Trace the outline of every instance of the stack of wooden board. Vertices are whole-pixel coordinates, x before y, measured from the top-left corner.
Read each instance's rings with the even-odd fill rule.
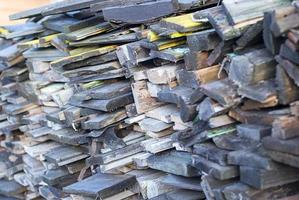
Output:
[[[268,199],[296,198],[299,190],[297,139],[299,93],[297,72],[298,52],[298,1],[281,0],[250,1],[246,0],[202,0],[68,0],[21,12],[9,17],[13,20],[28,18],[25,24],[0,27],[1,108],[0,119],[1,140],[0,163],[0,195],[16,199],[62,199],[67,200],[116,199],[190,200],[205,199],[211,200]]]

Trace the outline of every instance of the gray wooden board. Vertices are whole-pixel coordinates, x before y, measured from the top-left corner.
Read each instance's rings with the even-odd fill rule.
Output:
[[[25,192],[25,187],[19,184],[13,180],[11,181],[4,180],[0,180],[0,194],[7,196],[12,196]]]
[[[189,190],[177,189],[179,190],[174,190],[160,195],[156,197],[151,198],[150,200],[174,200],[178,199],[191,200],[198,200],[205,199],[204,194],[202,192]]]
[[[281,45],[280,52],[279,51],[280,56],[281,56],[286,59],[295,64],[299,65],[299,56],[298,51],[295,51],[290,48],[289,48],[285,43]]]
[[[289,77],[293,79],[294,83],[298,86],[299,86],[299,70],[298,65],[297,65],[290,61],[280,56],[275,56],[276,60],[280,65],[286,72]]]
[[[89,8],[91,4],[96,3],[102,1],[100,0],[70,0],[66,2],[60,2],[54,3],[42,10],[42,15],[44,16],[58,14],[76,10],[84,9],[85,8]]]
[[[283,117],[274,121],[272,125],[273,126],[272,131],[272,137],[274,137],[282,139],[290,139],[295,138],[299,136],[298,129],[299,128],[298,119],[299,118],[291,116],[289,117]]]
[[[79,20],[65,15],[56,15],[42,22],[43,26],[51,30],[64,33],[69,33],[83,28],[97,24],[103,21],[101,17],[91,17],[83,20]]]
[[[44,27],[40,24],[32,22],[27,22],[27,23],[15,25],[5,26],[5,30],[6,29],[10,32],[5,36],[8,40],[9,39],[15,38],[28,36],[43,32],[44,31],[45,31]]]
[[[106,164],[117,160],[122,159],[129,156],[136,154],[142,151],[143,151],[143,147],[140,146],[140,143],[136,143],[132,144],[116,150],[101,154],[98,154],[90,157],[87,161],[88,164],[91,165],[102,164]]]
[[[43,179],[44,182],[51,186],[64,186],[77,182],[77,178],[79,174],[70,174],[68,170],[66,168],[62,167],[62,168],[47,170],[45,172],[42,179]]]
[[[270,158],[277,162],[287,165],[292,167],[299,168],[299,156],[287,153],[280,152],[276,151],[268,150],[266,151]]]
[[[236,42],[238,48],[243,49],[243,48],[252,46],[258,43],[262,42],[263,36],[262,38],[263,26],[263,21],[258,21],[257,23],[250,26]]]
[[[105,100],[91,100],[80,102],[82,101],[77,101],[71,100],[70,103],[71,105],[86,108],[88,108],[101,111],[106,111],[106,112],[115,110],[118,108],[123,107],[128,104],[133,103],[133,97],[131,93],[129,93],[127,94],[121,95],[111,99]]]
[[[259,142],[239,137],[233,134],[226,134],[224,135],[218,136],[213,138],[213,141],[216,145],[219,148],[227,150],[241,150],[257,147],[259,144]]]
[[[106,113],[100,114],[99,115],[81,123],[82,130],[83,129],[96,130],[104,128],[108,126],[116,123],[126,118],[127,116],[127,115],[124,109],[120,110],[118,110],[110,113]]]
[[[212,143],[201,143],[199,144],[195,144],[193,147],[193,153],[201,156],[207,159],[208,160],[215,162],[223,166],[227,165],[227,156],[229,152],[229,151],[218,148]]]
[[[234,109],[231,109],[229,113],[229,116],[232,117],[238,121],[243,123],[254,124],[262,125],[271,126],[274,121],[274,120],[287,115],[290,113],[289,111],[285,109],[267,110],[251,110],[245,111],[238,108]]]
[[[60,166],[72,163],[73,162],[84,159],[84,158],[88,157],[88,155],[83,153],[81,149],[77,147],[66,146],[62,146],[54,149],[53,149],[44,155],[47,161],[48,161],[55,164],[56,165]]]
[[[187,52],[184,56],[184,58],[185,66],[186,70],[195,70],[208,67],[207,61],[209,53],[207,52],[195,51],[189,51],[191,52]]]
[[[182,99],[186,104],[193,104],[201,100],[204,96],[200,91],[190,88],[183,87],[179,86],[176,87],[171,89],[166,89],[159,92],[158,93],[158,99],[163,102],[174,103],[178,105],[180,104],[180,100]]]
[[[125,81],[118,81],[118,82],[107,85],[104,85],[104,86],[97,89],[92,89],[91,92],[90,96],[94,99],[108,99],[113,98],[120,95],[126,94],[131,91],[131,87],[129,82]]]
[[[262,103],[267,101],[269,99],[267,98],[275,97],[277,93],[276,92],[276,84],[274,80],[272,80],[266,81],[268,80],[257,83],[258,84],[247,85],[243,87],[241,85],[238,89],[238,94],[242,96],[246,97],[252,100],[257,101]]]
[[[223,5],[231,23],[232,24],[236,24],[253,19],[257,18],[262,17],[264,12],[273,10],[281,6],[286,6],[290,5],[290,1],[288,0],[275,0],[257,1],[259,2],[254,1],[240,0],[237,3],[233,0],[223,0]]]
[[[202,178],[201,186],[202,186],[204,194],[205,194],[207,200],[214,200],[212,199],[221,200],[225,200],[224,196],[222,192],[224,188],[236,182],[238,178],[237,179],[221,180],[223,181],[215,179],[212,175],[203,175]]]
[[[134,42],[138,40],[136,33],[121,34],[121,31],[119,34],[115,33],[110,33],[98,36],[97,36],[74,42],[70,42],[70,46],[78,47],[82,46],[93,45],[97,45],[114,44],[127,43]],[[70,38],[70,39],[75,40],[73,39],[69,37],[65,37],[68,39]]]
[[[180,117],[183,122],[189,122],[194,120],[197,114],[196,107],[197,109],[197,104],[189,105],[182,99],[181,98],[178,105],[180,108]]]
[[[103,198],[108,197],[128,189],[135,184],[136,180],[134,176],[128,175],[120,175],[102,174],[98,173],[94,175],[83,180],[68,186],[64,188],[63,189],[64,192],[70,194],[77,194],[90,197],[98,197]]]
[[[202,189],[200,185],[201,181],[200,179],[196,178],[188,178],[171,174],[168,174],[162,181],[162,183],[167,185],[176,187],[177,188],[189,190],[198,191],[202,191]]]
[[[261,155],[261,153],[257,151],[245,150],[240,150],[236,151],[233,151],[228,154],[228,163],[232,165],[247,166],[261,169],[270,170],[274,168],[276,164],[267,156],[263,155]]]
[[[193,155],[192,158],[192,165],[203,172],[210,174],[215,178],[219,180],[226,180],[240,176],[239,175],[239,171],[237,166],[232,166],[226,165],[228,166],[222,166],[216,163],[212,162],[208,160],[203,157],[197,155]]]
[[[236,27],[230,25],[227,17],[224,11],[223,7],[220,6],[216,7],[210,8],[207,16],[209,20],[209,21],[215,29],[216,31],[223,40],[230,40],[238,37],[242,35],[245,31],[248,26]]]
[[[235,86],[227,79],[222,79],[224,80],[220,80],[201,85],[201,89],[204,94],[211,98],[215,100],[219,103],[224,106],[232,106],[238,104],[240,100],[237,93],[236,86]]]
[[[274,187],[268,189],[260,190],[253,188],[247,185],[240,182],[237,182],[237,183],[229,185],[223,189],[223,193],[224,193],[226,199],[235,200],[239,200],[240,198],[245,199],[264,200],[268,200],[279,199],[281,198],[287,200],[289,196],[297,193],[298,183],[298,182],[293,183],[280,186]]]
[[[45,16],[50,15],[68,12],[68,11],[79,10],[85,8],[89,8],[90,4],[99,2],[99,0],[70,0],[66,2],[57,2],[43,6],[23,11],[11,15],[8,17],[12,20],[34,17],[39,16],[42,14]]]
[[[265,137],[271,135],[271,128],[270,126],[266,126],[250,124],[240,124],[242,125],[237,125],[237,127],[238,135],[242,137],[259,141],[261,141],[263,137]]]
[[[105,8],[118,6],[122,5],[139,4],[153,1],[155,0],[106,0],[96,3],[90,5],[90,10],[93,12],[97,12],[101,11]]]
[[[265,137],[262,142],[263,143],[263,147],[270,150],[275,151],[292,154],[295,155],[299,156],[299,138],[295,138],[287,140],[285,140],[273,137]]]
[[[213,28],[208,30],[193,33],[187,36],[187,44],[191,52],[192,51],[208,51],[212,50],[217,46],[220,41],[220,39],[218,35]]]
[[[230,63],[229,78],[239,85],[244,85],[254,84],[260,81],[269,79],[274,78],[275,74],[275,69],[274,67],[276,64],[274,57],[265,49],[258,49],[248,53],[234,57]],[[240,63],[242,63],[242,67],[240,67]]]
[[[52,140],[65,144],[73,145],[77,145],[86,144],[88,141],[87,136],[86,134],[81,132],[77,132],[72,129],[60,129],[62,130],[53,131],[50,133],[49,133],[48,137]]]
[[[283,17],[281,17],[278,19],[276,19],[275,14],[275,12],[274,12],[272,17],[275,19],[273,20],[270,27],[272,32],[275,36],[276,37],[280,36],[284,33],[285,33],[289,30],[293,28],[294,28],[298,27],[299,19],[299,14],[293,11],[293,12],[286,13]]]
[[[266,12],[264,13],[263,28],[263,38],[264,44],[268,51],[272,53],[274,55],[278,54],[279,52],[280,47],[283,41],[283,38],[281,37],[275,37],[270,28],[273,20],[271,10],[270,12]]]
[[[161,17],[163,17],[172,14],[176,12],[176,8],[172,0],[165,0],[161,1],[147,3],[134,5],[130,5],[119,7],[112,7],[103,9],[103,13],[105,20],[109,21],[120,22],[131,24],[136,24],[143,23],[155,20]]]
[[[80,61],[76,61],[65,65],[61,68],[66,71],[67,70],[71,70],[76,69],[81,67],[90,66],[98,65],[103,64],[109,62],[115,61],[117,58],[116,53],[114,52],[110,52],[103,55],[96,56],[85,59]]]
[[[295,182],[299,180],[299,169],[291,167],[285,165],[277,164],[277,168],[276,166],[273,170],[264,170],[250,167],[242,166],[240,168],[240,181],[251,186],[258,189],[265,189],[290,183]]]
[[[150,168],[158,170],[177,175],[188,177],[193,177],[200,176],[200,172],[195,168],[191,166],[192,162],[191,158],[191,154],[184,152],[167,151],[162,153],[150,156],[148,159],[148,164]]]

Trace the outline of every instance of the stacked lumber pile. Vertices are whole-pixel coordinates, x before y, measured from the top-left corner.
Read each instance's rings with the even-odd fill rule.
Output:
[[[11,15],[12,20],[27,18],[26,24],[0,27],[1,104],[0,125],[0,194],[2,199],[110,199],[181,199],[194,200],[198,199],[219,200],[297,198],[299,182],[297,133],[299,112],[298,46],[299,42],[299,5],[298,1],[280,0],[250,1],[246,0],[224,0],[220,2],[213,0],[83,0],[67,0]]]

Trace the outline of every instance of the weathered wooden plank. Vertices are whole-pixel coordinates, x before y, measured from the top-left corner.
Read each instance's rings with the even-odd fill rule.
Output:
[[[167,185],[172,186],[183,189],[190,190],[198,191],[202,191],[202,189],[200,185],[201,180],[198,180],[198,178],[188,178],[174,175],[170,174],[169,174],[162,180],[162,184],[163,183]]]
[[[295,8],[291,6],[290,7],[286,7],[284,8],[278,9],[274,12],[272,12],[272,20],[271,27],[270,27],[273,33],[276,37],[280,36],[284,33],[293,28],[296,28],[298,25],[298,20],[299,16],[298,13],[295,12]]]
[[[289,110],[282,109],[266,111],[264,110],[253,111],[253,110],[248,111],[244,111],[238,108],[237,109],[233,109],[229,111],[229,116],[230,116],[238,121],[243,123],[254,124],[270,126],[272,126],[272,124],[274,120],[287,115],[289,114]]]
[[[179,70],[177,72],[177,78],[179,85],[186,87],[193,88],[197,89],[196,88],[200,87],[201,84],[204,84],[221,79],[226,77],[227,76],[223,73],[225,72],[219,72],[220,70],[220,66],[218,65],[214,65],[216,66],[213,66],[201,69],[195,71]]]
[[[193,33],[187,36],[187,44],[191,52],[202,51],[209,51],[215,49],[219,42],[220,44],[220,39],[214,29],[212,29],[208,30],[199,32]]]
[[[129,104],[133,103],[133,98],[132,93],[129,93],[122,95],[109,99],[105,100],[91,100],[80,102],[82,101],[78,101],[71,99],[69,103],[74,106],[82,107],[84,108],[88,108],[101,111],[110,112],[117,109],[125,106]]]
[[[143,150],[142,146],[140,146],[140,143],[136,143],[127,146],[123,148],[112,151],[106,153],[100,154],[95,155],[88,158],[86,162],[90,165],[97,165],[106,164],[117,160],[122,159],[126,157],[131,156],[140,152]]]
[[[186,53],[184,57],[185,64],[185,68],[188,70],[195,70],[203,68],[208,67],[207,61],[209,53],[208,52],[194,51],[196,52],[191,51],[187,53]]]
[[[210,161],[218,163],[218,164],[223,166],[227,165],[227,156],[229,152],[229,151],[217,148],[213,143],[203,143],[201,144],[195,144],[193,147],[193,153],[201,156]]]
[[[223,106],[226,107],[232,106],[238,104],[240,100],[237,93],[236,88],[228,79],[224,79],[222,80],[214,81],[200,86],[203,93],[207,95],[209,97],[215,100]]]
[[[265,147],[267,149],[274,151],[282,152],[291,154],[296,155],[298,156],[299,154],[298,138],[294,138],[289,140],[285,140],[273,137],[265,137],[262,142],[263,142],[263,147]]]
[[[280,56],[281,56],[286,59],[293,63],[298,65],[299,63],[299,57],[298,52],[293,50],[284,43],[284,44],[281,45],[280,52],[279,51]]]
[[[226,113],[230,109],[222,106],[218,103],[211,99],[212,98],[207,97],[197,106],[198,116],[199,119],[205,121],[207,121],[212,117],[218,116]]]
[[[212,175],[203,175],[201,185],[203,189],[203,191],[207,200],[212,200],[217,199],[221,200],[225,199],[224,195],[222,192],[226,187],[235,183],[236,181],[235,179],[223,180],[219,180],[215,179]]]
[[[271,135],[271,131],[272,131],[270,126],[266,126],[251,124],[240,124],[242,125],[237,125],[237,131],[239,136],[250,139],[254,140],[261,141],[264,137],[269,136]]]
[[[266,11],[270,11],[283,6],[288,6],[290,5],[290,1],[286,0],[269,0],[258,2],[254,2],[243,0],[241,0],[236,3],[235,1],[231,0],[224,0],[223,4],[226,12],[230,20],[231,24],[237,24],[251,19],[260,18],[262,17],[264,12]]]
[[[90,197],[94,197],[100,196],[101,198],[105,198],[123,191],[129,188],[135,184],[136,180],[134,176],[128,175],[119,175],[101,174],[99,173],[92,176],[81,181],[68,186],[64,188],[63,189],[64,192],[71,194],[78,194]],[[91,187],[87,187],[87,185],[89,186]]]
[[[240,198],[245,199],[265,200],[269,200],[277,198],[278,199],[285,197],[286,197],[286,200],[289,199],[285,196],[293,195],[296,191],[296,188],[298,184],[298,182],[284,185],[270,188],[269,189],[259,190],[242,183],[238,182],[236,183],[228,186],[224,188],[223,192],[225,196],[225,198],[233,200],[239,200]]]
[[[146,81],[138,81],[134,83],[132,83],[132,91],[136,108],[138,114],[141,114],[151,110],[162,105],[163,105],[163,103],[156,100],[158,99],[151,97],[151,96],[147,88],[147,86]]]
[[[242,138],[237,136],[233,134],[227,134],[219,136],[213,138],[213,141],[216,145],[219,148],[232,151],[233,150],[237,150],[248,149],[253,148],[258,146],[259,142]]]
[[[192,165],[204,172],[208,174],[210,174],[215,178],[219,180],[225,180],[237,177],[239,176],[239,171],[237,167],[235,166],[222,166],[214,162],[212,162],[200,156],[194,155],[192,157]]]
[[[298,169],[286,166],[286,165],[277,164],[277,168],[276,166],[275,169],[271,170],[265,170],[242,166],[240,168],[240,181],[251,186],[258,189],[265,189],[290,183],[296,182],[299,178],[298,173]],[[279,173],[276,172],[279,171]]]
[[[233,57],[230,65],[229,78],[239,85],[247,85],[256,83],[259,81],[274,78],[275,72],[275,67],[276,63],[274,58],[268,51],[264,49],[262,49],[258,50],[252,51],[243,55],[241,55]],[[240,65],[242,62],[242,66]]]
[[[299,156],[297,156],[292,154],[280,152],[279,151],[275,151],[267,150],[267,153],[271,159],[277,162],[293,167],[298,168],[299,166]]]
[[[191,158],[191,154],[184,152],[169,151],[158,154],[150,156],[148,159],[148,164],[150,168],[166,172],[177,175],[188,177],[200,176],[200,172],[195,168],[191,165],[192,161]]]
[[[151,118],[146,118],[142,120],[139,123],[140,126],[142,130],[147,131],[155,132],[159,132],[169,128],[173,125],[170,123],[168,123],[168,124],[162,121]]]
[[[182,103],[179,101],[183,101],[184,104],[191,105],[201,101],[202,100],[204,95],[198,90],[184,87],[178,86],[176,87],[171,89],[167,89],[163,90],[158,93],[158,99],[163,102],[173,103],[179,105]]]
[[[297,131],[299,126],[298,119],[297,117],[282,117],[278,119],[277,119],[273,122],[272,135],[274,137],[282,139],[290,139],[298,136],[298,131]]]
[[[173,148],[173,142],[169,136],[165,136],[167,137],[158,138],[154,138],[148,139],[142,142],[141,141],[141,146],[143,146],[145,151],[155,154],[168,150]]]
[[[228,154],[227,159],[229,164],[233,165],[246,166],[260,169],[269,170],[275,168],[276,164],[270,158],[260,154],[258,151],[252,150],[254,151],[248,150],[239,150],[237,151],[233,151]]]
[[[79,148],[75,147],[62,146],[53,149],[45,154],[45,156],[46,160],[58,166],[63,166],[83,159],[87,157],[88,157],[88,155],[83,153]]]
[[[222,6],[220,6],[209,9],[207,16],[209,20],[209,21],[215,29],[216,31],[223,40],[227,41],[238,37],[242,35],[250,25],[255,24],[256,22],[262,20],[260,19],[255,19],[249,20],[243,23],[241,23],[235,26],[231,26],[229,22],[228,18]],[[199,14],[198,18],[201,18],[200,14]]]
[[[263,28],[263,39],[265,46],[269,52],[270,52],[274,55],[278,54],[280,47],[283,41],[283,38],[279,37],[275,37],[270,28],[273,21],[272,14],[273,11],[269,11],[264,13]]]
[[[143,4],[131,5],[127,5],[119,7],[118,6],[105,8],[103,9],[103,13],[105,20],[109,21],[126,23],[131,24],[138,24],[152,21],[171,14],[176,12],[177,9],[172,0],[164,0],[162,1],[145,3]]]

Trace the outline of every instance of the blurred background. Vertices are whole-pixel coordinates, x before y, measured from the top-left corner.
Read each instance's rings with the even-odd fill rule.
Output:
[[[19,23],[21,21],[9,21],[8,15],[13,14],[13,13],[28,9],[44,5],[55,1],[51,0],[0,0],[0,25],[6,25]]]

